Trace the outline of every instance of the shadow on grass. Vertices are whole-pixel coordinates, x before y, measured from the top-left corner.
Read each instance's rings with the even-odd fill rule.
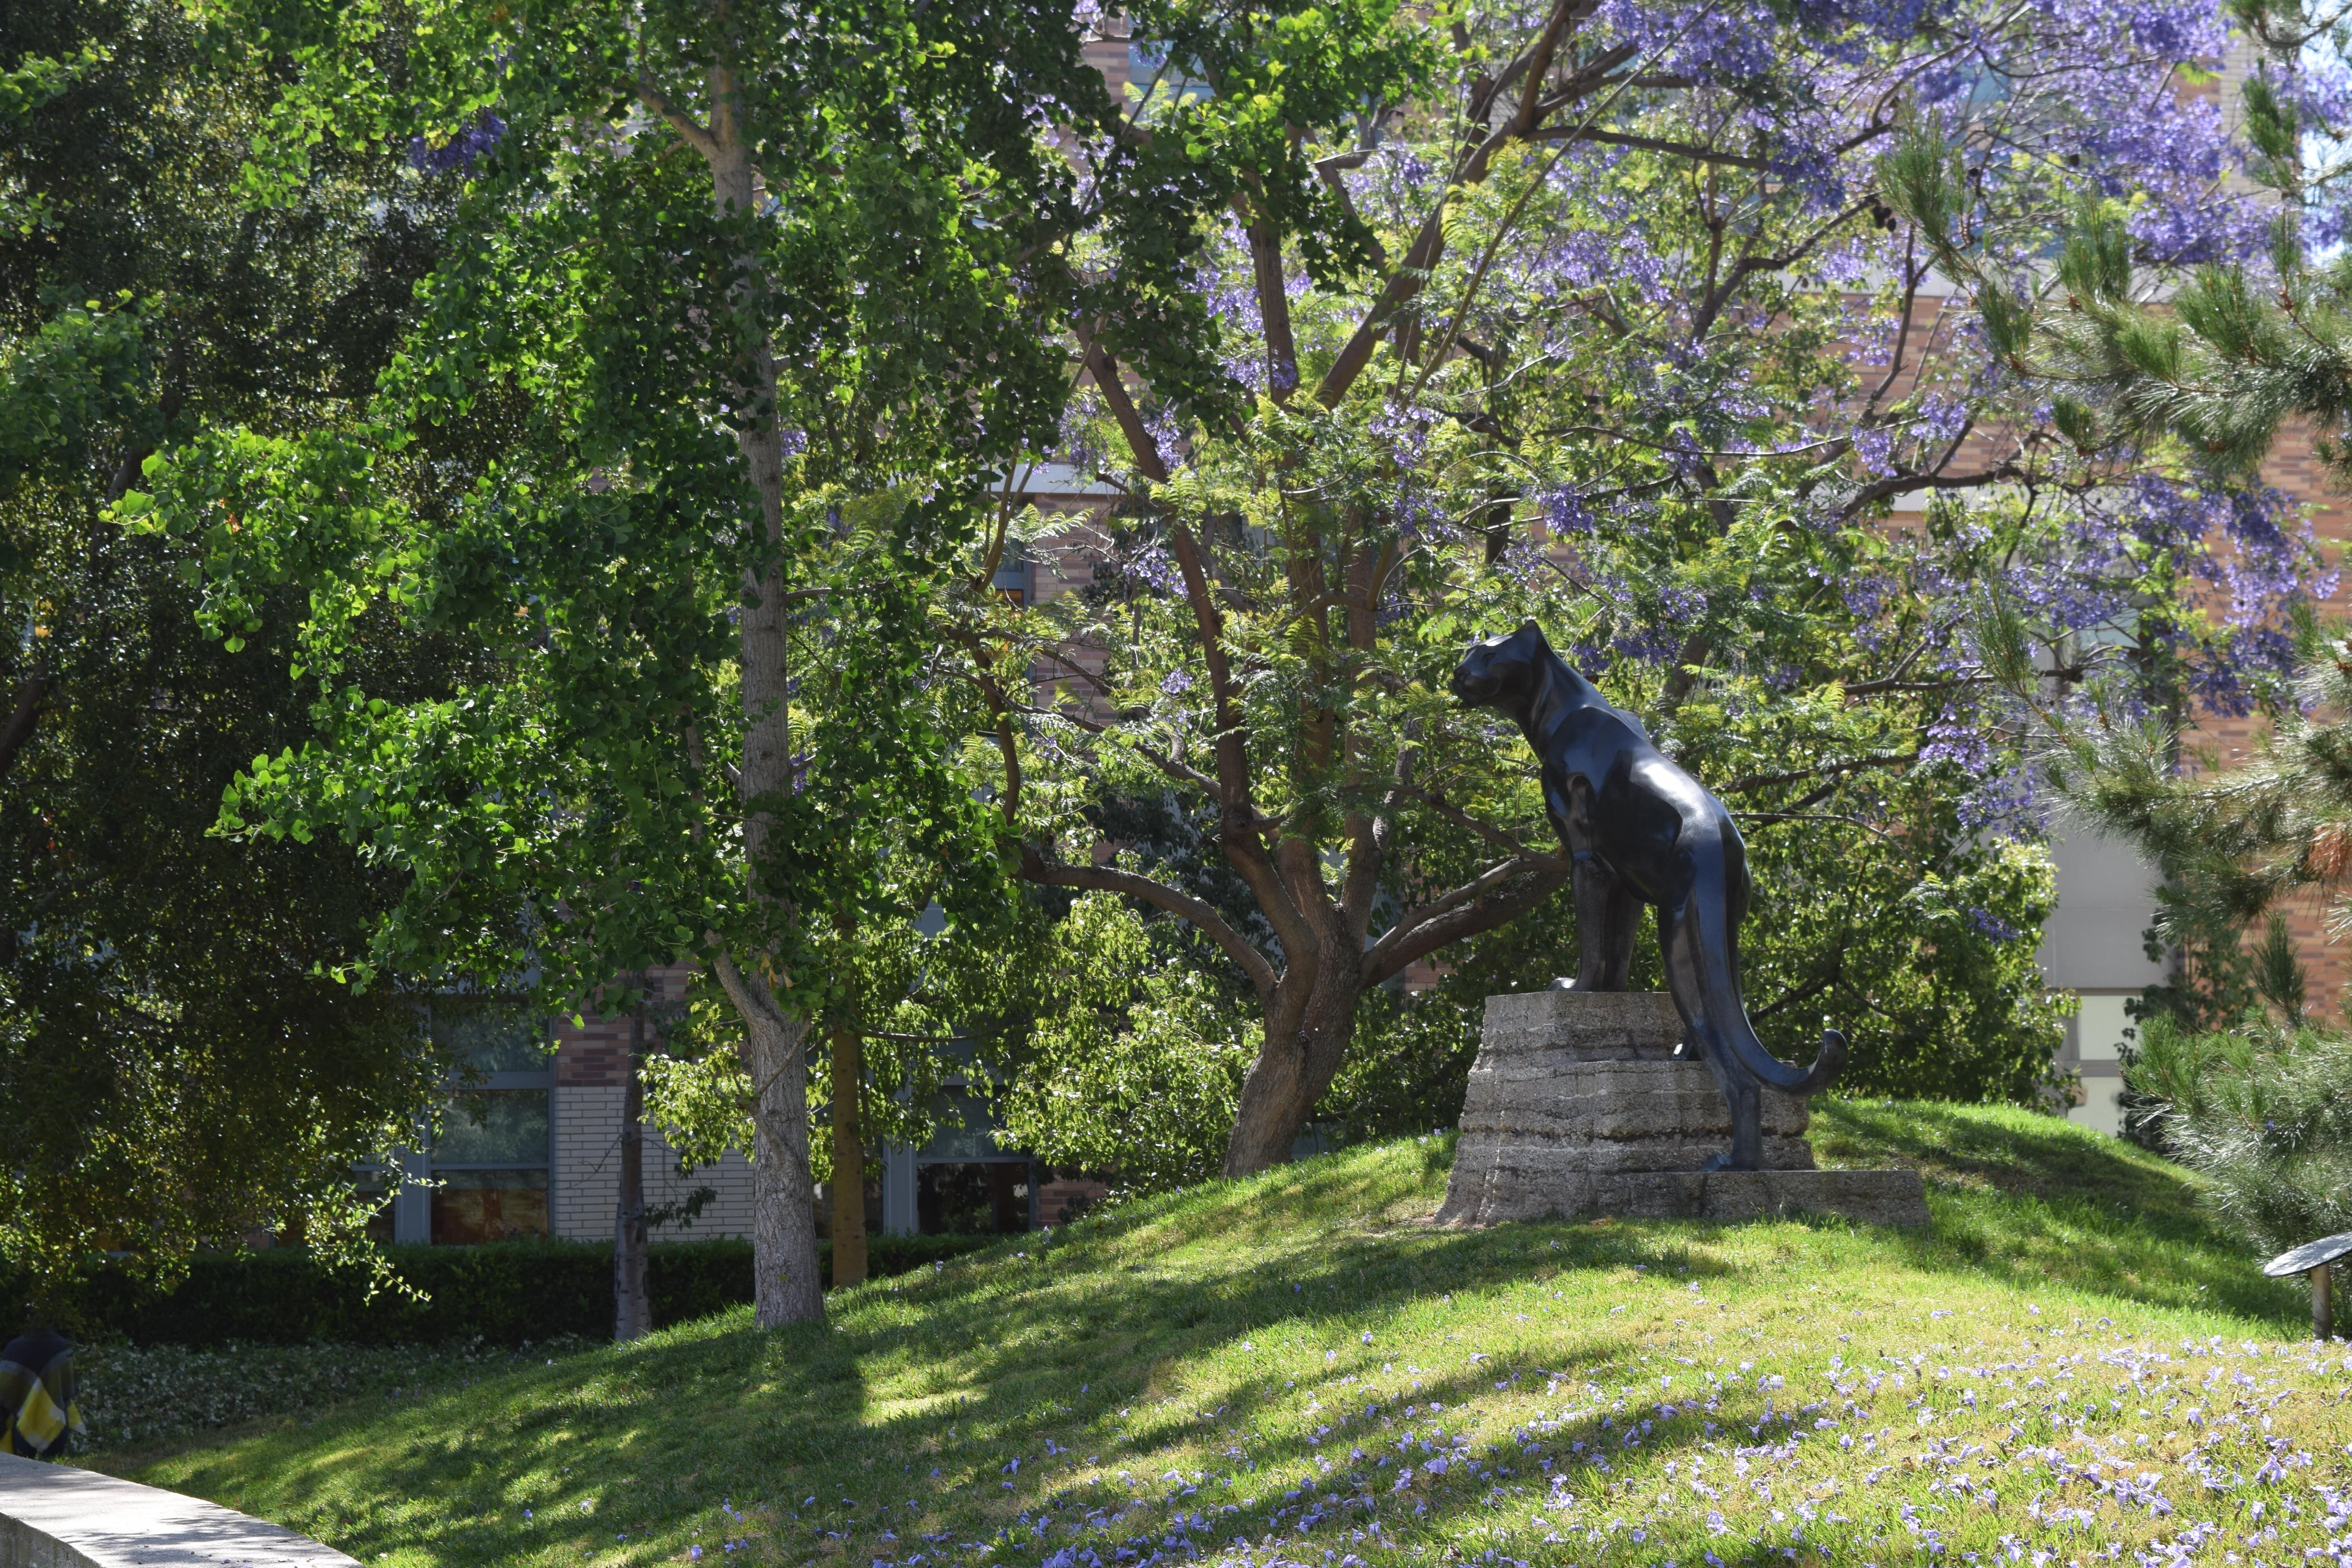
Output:
[[[1452,1150],[1439,1142],[1349,1153],[1129,1207],[925,1271],[835,1295],[832,1322],[761,1332],[742,1310],[457,1392],[350,1409],[302,1430],[287,1424],[151,1462],[143,1478],[262,1512],[364,1559],[404,1548],[439,1564],[674,1559],[687,1524],[777,1540],[793,1560],[978,1562],[972,1543],[998,1539],[991,1564],[1034,1564],[1070,1539],[1062,1524],[1034,1531],[1045,1504],[1121,1502],[1129,1493],[1076,1482],[1045,1449],[1135,1471],[1154,1531],[1198,1513],[1202,1547],[1266,1529],[1267,1510],[1218,1511],[1260,1481],[1245,1467],[1332,1463],[1331,1478],[1279,1505],[1296,1512],[1353,1489],[1347,1472],[1391,1485],[1394,1473],[1344,1457],[1374,1423],[1334,1416],[1361,1408],[1365,1389],[1338,1380],[1376,1374],[1414,1309],[1443,1294],[1522,1286],[1546,1269],[1559,1289],[1590,1297],[1611,1271],[1646,1264],[1652,1281],[1677,1268],[1784,1295],[1772,1258],[1723,1256],[1740,1227],[1693,1223],[1532,1223],[1464,1233],[1401,1223],[1432,1209]],[[2027,1288],[2057,1283],[2159,1306],[2203,1307],[2290,1323],[2239,1250],[2198,1215],[2188,1180],[2152,1157],[2028,1118],[1984,1125],[1939,1107],[1821,1107],[1816,1142],[1831,1163],[1917,1164],[1935,1183],[1937,1226],[1923,1236],[1811,1222],[1822,1267],[1964,1273]],[[1476,1371],[1433,1368],[1406,1400],[1457,1406],[1498,1381],[1548,1372],[1579,1379],[1645,1347],[1587,1313],[1540,1352],[1501,1352]],[[1480,1509],[1484,1491],[1451,1481],[1433,1489],[1424,1530]],[[1659,1425],[1643,1447],[1649,1458],[1703,1440],[1696,1413]],[[1234,1489],[1157,1479],[1189,1450],[1188,1466],[1251,1477]],[[1247,1360],[1243,1344],[1275,1334],[1286,1341],[1286,1363]],[[1300,1370],[1297,1341],[1328,1352]],[[1328,1413],[1303,1412],[1307,1391],[1332,1402]]]
[[[1823,1163],[1849,1166],[1888,1163],[1918,1168],[1929,1180],[2035,1199],[2093,1197],[2113,1207],[2127,1209],[2145,1221],[2180,1227],[2179,1234],[2225,1239],[2198,1209],[2195,1180],[2183,1169],[2122,1140],[2094,1132],[2060,1119],[2021,1110],[1918,1101],[1885,1102],[1823,1100],[1814,1101],[1811,1142]]]
[[[1222,1192],[1109,1215],[1043,1255],[1012,1245],[936,1271],[836,1296],[833,1323],[761,1332],[741,1311],[461,1391],[332,1414],[307,1429],[285,1423],[147,1462],[145,1479],[259,1511],[362,1558],[405,1549],[446,1564],[546,1558],[649,1561],[675,1551],[676,1527],[729,1499],[746,1533],[782,1533],[798,1553],[902,1555],[952,1511],[960,1547],[1003,1530],[1070,1485],[1040,1464],[1045,1438],[1155,1477],[1197,1438],[1214,1451],[1246,1442],[1247,1459],[1268,1468],[1319,1454],[1370,1475],[1368,1463],[1340,1460],[1362,1425],[1344,1422],[1318,1444],[1285,1375],[1234,1364],[1229,1352],[1252,1335],[1300,1331],[1344,1355],[1328,1378],[1378,1369],[1383,1353],[1359,1335],[1430,1297],[1523,1280],[1529,1258],[1525,1234],[1328,1229],[1333,1205],[1381,1205],[1397,1178],[1331,1160],[1259,1182],[1238,1215]],[[1221,1236],[1220,1207],[1236,1229],[1284,1229],[1319,1208],[1326,1228],[1311,1247],[1266,1265],[1246,1246],[1203,1259],[1170,1259],[1181,1236]],[[1676,1248],[1642,1233],[1565,1232],[1546,1262],[1568,1272],[1668,1260]],[[1197,1511],[1219,1521],[1222,1543],[1244,1521],[1214,1512],[1234,1494],[1207,1488],[1179,1501],[1155,1482],[1155,1515]],[[1457,1405],[1480,1385],[1478,1374],[1430,1373],[1413,1400]],[[1228,1354],[1211,1391],[1188,1384],[1187,1363],[1205,1351]],[[1553,1359],[1565,1373],[1617,1352],[1599,1342]],[[1217,1410],[1169,1399],[1211,1392]],[[638,1543],[647,1532],[669,1538],[669,1551]]]

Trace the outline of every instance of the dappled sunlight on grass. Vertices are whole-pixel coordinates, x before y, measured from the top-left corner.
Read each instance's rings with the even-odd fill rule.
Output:
[[[1466,1233],[1430,1226],[1450,1152],[1439,1139],[1348,1152],[1243,1183],[1213,1183],[829,1299],[832,1322],[763,1334],[740,1312],[390,1410],[380,1405],[120,1459],[149,1479],[262,1511],[373,1563],[608,1564],[715,1559],[932,1568],[1125,1568],[1188,1552],[1314,1563],[1509,1552],[1550,1562],[1742,1561],[1822,1541],[1909,1552],[1908,1516],[1972,1551],[2058,1529],[2024,1513],[2025,1500],[2084,1484],[2049,1474],[2110,1447],[2152,1465],[2235,1455],[2215,1413],[2254,1410],[2325,1468],[2263,1482],[2263,1498],[2341,1469],[2340,1368],[2284,1352],[2300,1308],[2193,1210],[2193,1188],[2160,1161],[2039,1119],[1948,1107],[1823,1106],[1816,1131],[1825,1163],[1919,1163],[1931,1177],[1932,1235],[1804,1219],[1733,1226],[1675,1222],[1540,1222]],[[2179,1522],[2097,1502],[2075,1546],[2147,1540]],[[2185,1518],[2200,1492],[2175,1470],[2168,1495]],[[2057,1392],[2096,1392],[2097,1406],[2053,1405]]]
[[[1903,1238],[1906,1259],[1918,1268],[1976,1268],[2023,1289],[2055,1284],[2150,1304],[2179,1308],[2211,1307],[2239,1314],[2287,1321],[2298,1300],[2294,1289],[2262,1278],[2247,1246],[2197,1209],[2195,1175],[2129,1143],[2049,1117],[2012,1109],[1909,1103],[1823,1101],[1817,1105],[1813,1142],[1822,1163],[1837,1165],[1900,1164],[1920,1169],[1928,1182],[1936,1221],[1932,1234]]]

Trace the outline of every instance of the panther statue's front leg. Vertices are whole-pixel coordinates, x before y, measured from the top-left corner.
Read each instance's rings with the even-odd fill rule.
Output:
[[[1580,944],[1578,974],[1554,980],[1552,988],[1622,993],[1628,987],[1636,926],[1643,906],[1638,897],[1614,870],[1591,850],[1575,851],[1570,881]]]

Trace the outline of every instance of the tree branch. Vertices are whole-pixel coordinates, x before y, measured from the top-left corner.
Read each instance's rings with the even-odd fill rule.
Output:
[[[1278,980],[1270,962],[1226,921],[1212,906],[1150,878],[1115,867],[1078,866],[1044,859],[1031,846],[1023,846],[1021,875],[1028,880],[1045,885],[1113,891],[1140,900],[1188,921],[1216,942],[1248,975],[1264,1003],[1271,999]]]
[[[1714,793],[1719,795],[1745,793],[1753,790],[1877,767],[1907,765],[1918,761],[1919,752],[1886,753],[1833,763],[1816,767],[1770,773],[1747,775],[1720,786]]]
[[[50,685],[47,676],[37,672],[29,676],[20,686],[17,702],[5,730],[0,730],[0,774],[5,774],[12,765],[16,756],[34,733],[40,707]]]
[[[1154,440],[1144,425],[1119,376],[1117,364],[1087,331],[1080,333],[1082,357],[1129,445],[1137,469],[1156,483],[1165,483],[1170,476]]]
[[[1693,143],[1685,143],[1634,134],[1564,125],[1533,134],[1529,139],[1537,142],[1559,141],[1600,143],[1657,152],[1690,159],[1695,162],[1762,170],[1770,168],[1769,160],[1757,156],[1721,152]]]
[[[2005,482],[2019,477],[2015,464],[2005,462],[1994,468],[1969,475],[1948,476],[1933,473],[1897,474],[1882,479],[1860,488],[1837,513],[1842,521],[1877,500],[1919,490],[1966,490]]]
[[[1791,991],[1764,1007],[1751,1011],[1749,1015],[1751,1022],[1760,1020],[1790,1006],[1799,1005],[1835,985],[1842,977],[1842,956],[1828,973]]]
[[[674,104],[665,93],[644,76],[638,75],[630,84],[640,101],[671,125],[694,150],[708,160],[715,159],[719,152],[718,142],[712,132]]]
[[[1441,795],[1420,790],[1408,785],[1399,785],[1400,791],[1481,838],[1498,850],[1516,858],[1533,862],[1549,858],[1529,848],[1512,836],[1477,819],[1444,800]]]
[[[1558,861],[1506,861],[1421,911],[1410,911],[1362,956],[1361,984],[1367,987],[1380,984],[1450,942],[1492,929],[1537,907],[1569,881],[1569,869]]]
[[[1378,342],[1402,309],[1422,291],[1443,253],[1444,220],[1450,195],[1484,182],[1495,154],[1515,139],[1527,136],[1541,115],[1552,111],[1553,100],[1539,100],[1537,94],[1568,24],[1588,14],[1592,0],[1557,0],[1541,35],[1480,97],[1490,107],[1492,95],[1521,70],[1529,74],[1528,88],[1512,119],[1468,150],[1371,309],[1367,311],[1315,390],[1314,399],[1327,408],[1337,406],[1368,364]],[[1621,46],[1590,65],[1578,79],[1597,79],[1634,54],[1631,46]],[[1485,123],[1483,112],[1467,116],[1475,123]]]
[[[1371,149],[1360,149],[1318,161],[1314,167],[1345,215],[1359,225],[1362,222],[1341,174],[1345,171],[1360,167],[1370,157]],[[1384,270],[1389,267],[1388,254],[1375,233],[1370,239],[1371,255],[1375,266]]]
[[[1160,516],[1195,618],[1214,709],[1217,795],[1220,805],[1219,846],[1252,890],[1294,964],[1312,965],[1321,947],[1319,936],[1295,901],[1258,835],[1258,815],[1252,800],[1244,725],[1234,700],[1231,668],[1222,639],[1222,615],[1194,535],[1181,518],[1164,511]],[[1139,469],[1156,481],[1164,483],[1168,476],[1156,447],[1119,379],[1117,363],[1089,335],[1080,337],[1086,361],[1133,451]]]
[[[1127,735],[1122,737],[1128,745],[1174,781],[1198,788],[1213,799],[1223,799],[1219,783],[1169,754]],[[1037,717],[1054,718],[1096,735],[1110,733],[1112,725],[1066,711],[1030,704],[1011,704],[1012,709]]]

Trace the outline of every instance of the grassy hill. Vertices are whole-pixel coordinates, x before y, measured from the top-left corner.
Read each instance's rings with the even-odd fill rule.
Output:
[[[924,1273],[834,1294],[827,1324],[762,1334],[740,1312],[460,1387],[362,1400],[310,1419],[257,1423],[198,1444],[98,1457],[103,1467],[282,1521],[371,1563],[603,1564],[694,1562],[948,1568],[1129,1568],[1186,1557],[1340,1568],[1392,1563],[1658,1563],[2087,1562],[2158,1545],[2283,1563],[2345,1531],[2352,1357],[2307,1342],[2304,1300],[2198,1215],[2182,1173],[2118,1142],[2021,1112],[1878,1102],[1817,1106],[1815,1144],[1824,1164],[1915,1163],[1929,1175],[1933,1234],[1863,1230],[1837,1221],[1530,1223],[1465,1234],[1428,1227],[1451,1154],[1443,1140],[1381,1145],[1125,1208]]]

